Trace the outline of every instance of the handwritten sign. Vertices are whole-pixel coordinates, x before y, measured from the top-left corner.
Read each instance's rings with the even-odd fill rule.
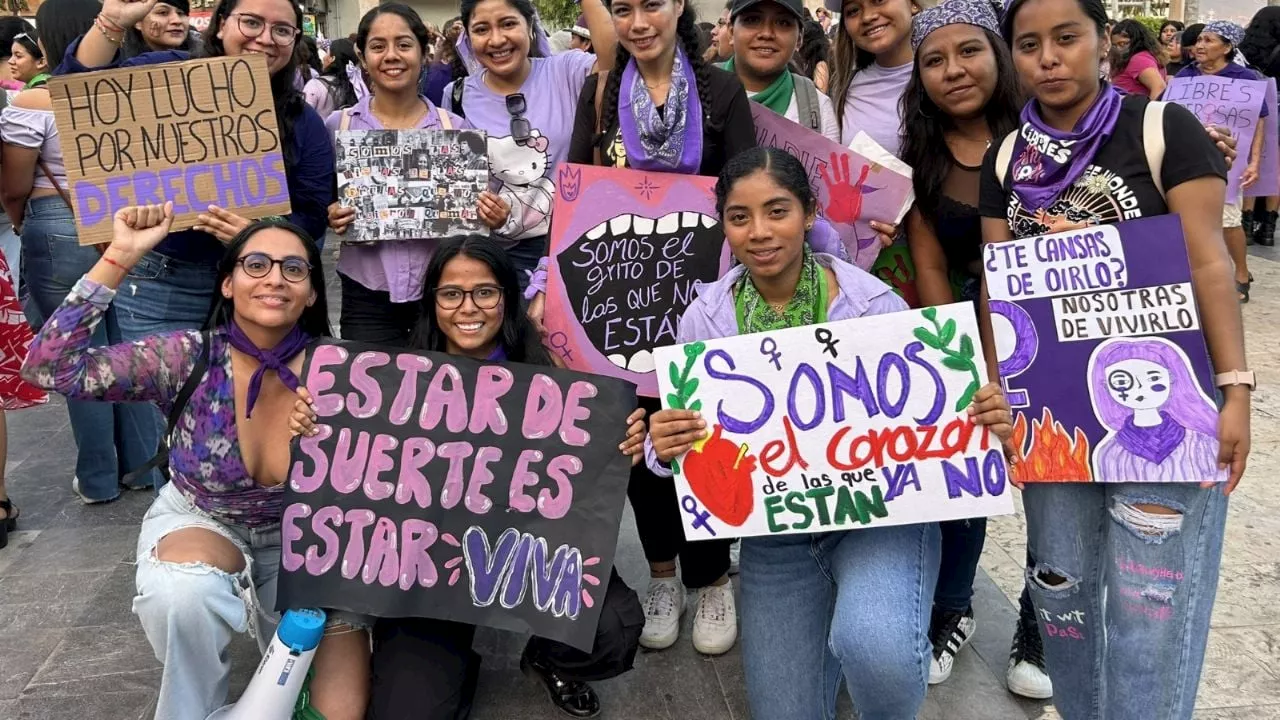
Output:
[[[701,284],[713,282],[728,270],[731,257],[715,212],[714,178],[568,164],[561,165],[551,227],[549,276],[544,324],[548,332],[548,343],[569,368],[617,377],[636,384],[639,395],[657,395],[652,349],[676,342],[679,320]]]
[[[971,421],[966,411],[982,381],[984,364],[973,305],[957,304],[661,348],[656,352],[663,407],[700,410],[708,420],[710,436],[672,464],[686,538],[691,540],[844,530],[1012,513],[1007,471],[999,440]]]
[[[209,205],[218,205],[250,219],[291,212],[280,138],[265,61],[261,55],[245,55],[57,76],[48,81],[81,245],[111,241],[114,212],[126,206],[174,201],[175,229],[191,228]]]
[[[870,269],[881,251],[869,222],[874,220],[891,224],[898,224],[912,203],[914,197],[910,175],[901,174],[794,122],[757,103],[750,103],[759,145],[783,149],[801,161],[805,167],[822,216],[834,226],[844,242],[852,261],[863,269]]]
[[[295,443],[282,523],[281,564],[277,608],[326,606],[384,617],[431,617],[532,633],[590,651],[613,559],[631,461],[617,450],[636,396],[626,383],[563,370],[514,364],[483,364],[450,355],[399,353],[365,345],[323,342],[309,353],[303,375],[315,399],[320,433]]]
[[[349,243],[402,239],[442,238],[472,234],[488,234],[488,228],[479,218],[477,207],[478,196],[486,189],[489,176],[485,132],[473,130],[412,129],[408,130],[370,130],[337,132],[336,139],[338,197],[343,206],[358,209],[352,229],[344,238]]]
[[[1267,124],[1275,125],[1277,111],[1274,79],[1260,80],[1245,80],[1206,75],[1192,77],[1174,77],[1170,81],[1162,99],[1187,107],[1203,124],[1222,126],[1230,130],[1237,139],[1241,158],[1233,163],[1228,175],[1227,201],[1237,198],[1240,191],[1240,178],[1248,163],[1248,153],[1258,124],[1261,109],[1265,106],[1271,109],[1268,118],[1264,119],[1264,134]],[[1274,195],[1280,188],[1280,149],[1275,141],[1268,145],[1264,136],[1263,153],[1259,181],[1251,190],[1257,189],[1259,195]]]
[[[1014,478],[1025,481],[1194,482],[1226,479],[1217,469],[1217,417],[1209,361],[1191,281],[1191,273],[1179,217],[1169,215],[985,245],[983,259],[1002,382],[1015,413],[1015,440],[1026,459],[1012,468]]]

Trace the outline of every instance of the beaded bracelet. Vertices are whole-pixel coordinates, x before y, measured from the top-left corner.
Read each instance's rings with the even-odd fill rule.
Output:
[[[109,32],[105,22],[102,19],[100,15],[94,19],[94,25],[108,42],[118,46],[122,44],[123,40],[123,36],[119,39],[113,38]]]

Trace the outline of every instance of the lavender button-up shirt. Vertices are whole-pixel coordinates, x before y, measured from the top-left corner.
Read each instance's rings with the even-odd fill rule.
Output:
[[[414,302],[421,299],[427,266],[439,242],[435,237],[409,240],[388,240],[369,245],[347,245],[342,248],[337,271],[371,290],[388,292],[392,303]],[[341,126],[343,112],[350,114],[347,130],[386,129],[370,110],[372,96],[368,96],[349,109],[332,113],[324,123],[336,145],[336,133]],[[439,109],[426,98],[421,98],[430,108],[416,127],[422,129],[440,129]],[[465,119],[449,113],[454,129],[473,128]]]

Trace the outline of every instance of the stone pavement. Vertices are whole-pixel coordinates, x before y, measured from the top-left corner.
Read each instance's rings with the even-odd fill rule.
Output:
[[[136,720],[150,718],[161,671],[129,606],[134,590],[134,544],[140,520],[150,500],[149,493],[131,493],[111,505],[83,506],[70,491],[75,447],[61,400],[47,406],[9,415],[9,456],[5,467],[10,494],[22,510],[21,529],[0,552],[0,720]],[[1232,502],[1222,575],[1196,717],[1201,720],[1280,720],[1280,621],[1275,614],[1280,593],[1280,486],[1273,481],[1280,473],[1280,354],[1280,252],[1255,248],[1255,293],[1245,312],[1251,364],[1259,373],[1250,470]],[[972,648],[962,652],[949,682],[931,688],[921,717],[927,720],[1047,720],[1059,717],[1050,705],[1017,700],[1004,689],[1004,671],[1016,613],[1025,543],[1021,514],[991,522],[974,601],[979,628]],[[641,654],[632,673],[597,685],[605,707],[604,718],[635,720],[746,720],[747,716],[739,651],[714,659],[700,657],[689,644],[690,613],[680,643],[665,652]],[[534,682],[519,675],[518,658],[525,638],[482,629],[475,646],[485,658],[474,720],[553,720],[559,717]],[[630,585],[643,591],[646,568],[629,510],[620,533],[617,566]],[[239,692],[256,663],[256,647],[243,640],[233,645],[233,696]],[[845,700],[840,717],[855,717]]]

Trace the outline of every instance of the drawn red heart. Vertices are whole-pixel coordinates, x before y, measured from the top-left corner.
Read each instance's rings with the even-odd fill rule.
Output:
[[[682,465],[684,476],[694,494],[712,515],[732,526],[741,526],[752,512],[754,498],[752,475],[756,468],[756,459],[753,455],[741,454],[743,449],[733,442],[721,436],[723,428],[718,424],[713,427],[713,433],[700,450],[691,450],[686,456]]]

